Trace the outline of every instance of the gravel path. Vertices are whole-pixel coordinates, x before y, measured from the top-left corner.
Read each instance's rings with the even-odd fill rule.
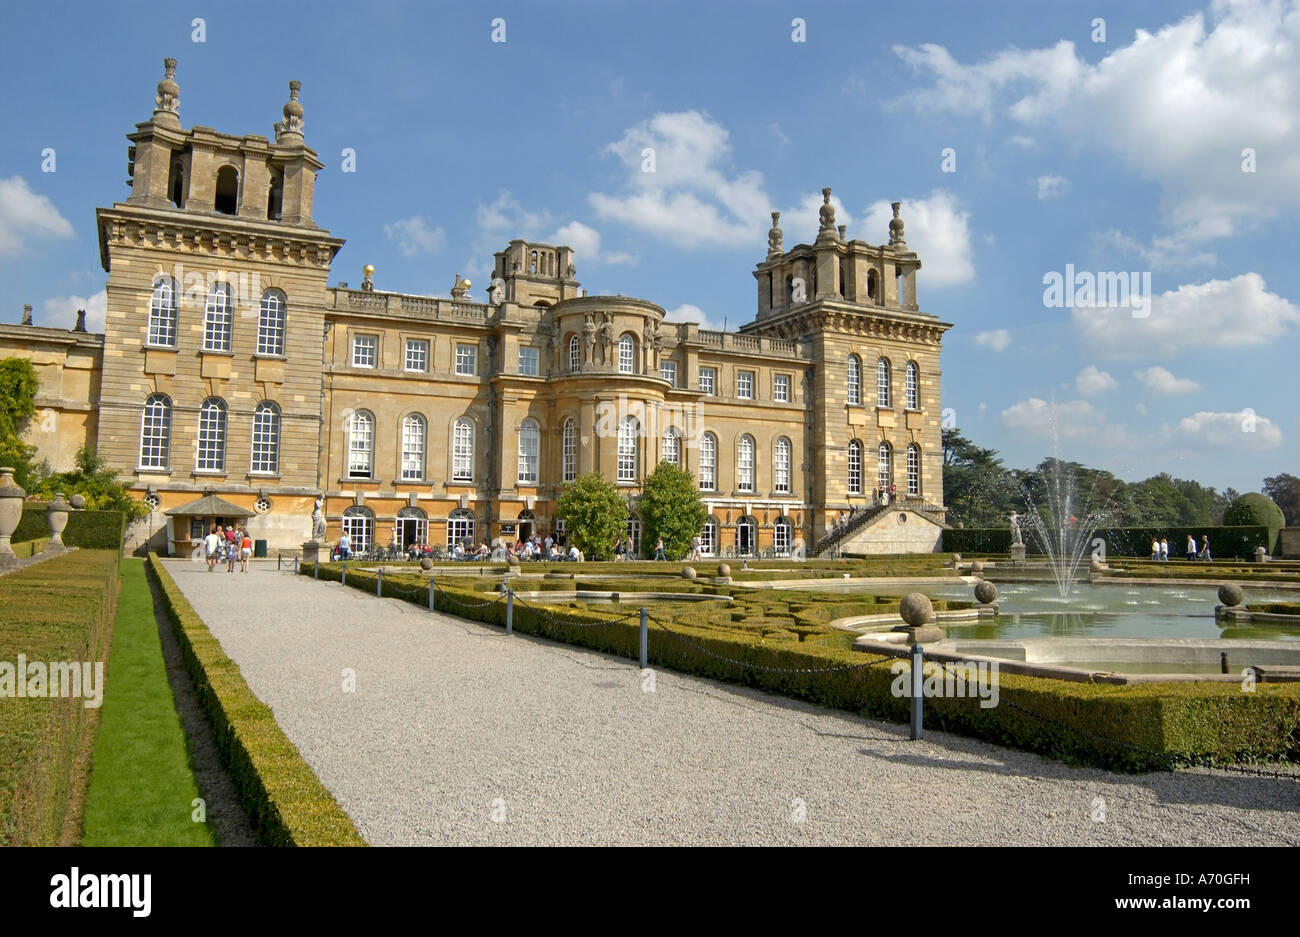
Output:
[[[965,738],[931,731],[921,743],[906,739],[907,729],[711,681],[658,670],[654,693],[644,692],[636,663],[496,629],[258,565],[248,574],[207,573],[205,565],[169,560],[168,569],[282,727],[371,844],[801,844],[1300,845],[1300,782],[1198,770],[1133,777],[1073,767]],[[355,692],[343,691],[345,668],[355,672]]]

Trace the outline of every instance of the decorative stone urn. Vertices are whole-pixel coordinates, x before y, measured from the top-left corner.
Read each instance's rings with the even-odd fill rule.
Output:
[[[66,549],[62,536],[68,522],[68,516],[71,510],[70,506],[66,503],[62,492],[58,492],[47,508],[47,520],[51,533],[51,540],[46,548],[46,552],[56,552]]]
[[[14,565],[18,561],[11,547],[11,537],[17,527],[22,515],[22,507],[26,492],[13,481],[14,468],[10,467],[0,467],[0,567]]]

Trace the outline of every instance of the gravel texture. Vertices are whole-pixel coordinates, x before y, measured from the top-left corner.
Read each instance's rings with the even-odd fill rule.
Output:
[[[1300,782],[1201,770],[1131,776],[1066,765],[961,737],[930,731],[922,742],[907,740],[906,728],[668,671],[655,671],[655,692],[647,692],[635,663],[466,621],[256,564],[249,574],[207,573],[205,565],[178,559],[167,567],[256,693],[371,844],[799,844],[1300,845]],[[355,673],[355,691],[344,692],[345,669]]]

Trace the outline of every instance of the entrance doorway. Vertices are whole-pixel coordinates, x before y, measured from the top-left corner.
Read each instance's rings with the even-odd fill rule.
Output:
[[[737,556],[749,556],[754,555],[756,544],[756,521],[751,517],[743,517],[738,521],[736,531],[736,540]]]
[[[536,528],[536,520],[534,512],[528,510],[524,510],[518,516],[518,532],[517,536],[519,541],[524,542],[530,540],[534,533]]]
[[[423,547],[427,543],[428,535],[427,517],[424,511],[418,508],[408,507],[399,511],[396,522],[398,543],[404,552],[413,546]]]

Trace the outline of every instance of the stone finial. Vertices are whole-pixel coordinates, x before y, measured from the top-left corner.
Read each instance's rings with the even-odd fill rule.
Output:
[[[889,245],[894,246],[900,246],[905,248],[906,244],[904,238],[904,223],[900,216],[900,210],[901,202],[893,202],[891,205],[893,212],[893,216],[889,223],[890,237]]]
[[[828,187],[822,189],[824,200],[823,204],[819,209],[820,225],[819,232],[831,232],[835,230],[835,211],[830,199],[832,189]]]
[[[86,326],[86,309],[79,309],[77,312],[77,320],[72,331],[84,333],[87,331]]]
[[[846,225],[838,225],[837,230],[838,236],[841,241],[845,240],[846,232]]]
[[[285,104],[282,111],[284,119],[275,125],[276,142],[298,142],[302,140],[303,116],[304,110],[299,100],[301,82],[297,80],[291,80],[289,84],[290,92],[290,99]]]
[[[169,57],[164,59],[165,77],[158,83],[153,116],[154,122],[177,128],[181,127],[178,114],[179,102],[179,87],[175,79],[175,73],[178,61],[174,58]]]
[[[468,294],[472,282],[467,278],[463,278],[457,273],[451,292],[452,299],[461,300]]]
[[[363,267],[363,280],[360,289],[367,292],[373,291],[373,281],[374,265],[368,264]]]
[[[768,254],[768,258],[770,259],[783,253],[783,233],[779,225],[780,211],[771,211],[772,225],[768,234],[769,249]]]
[[[32,310],[33,308],[31,304],[24,304],[21,325],[30,326],[33,324],[32,319]]]

